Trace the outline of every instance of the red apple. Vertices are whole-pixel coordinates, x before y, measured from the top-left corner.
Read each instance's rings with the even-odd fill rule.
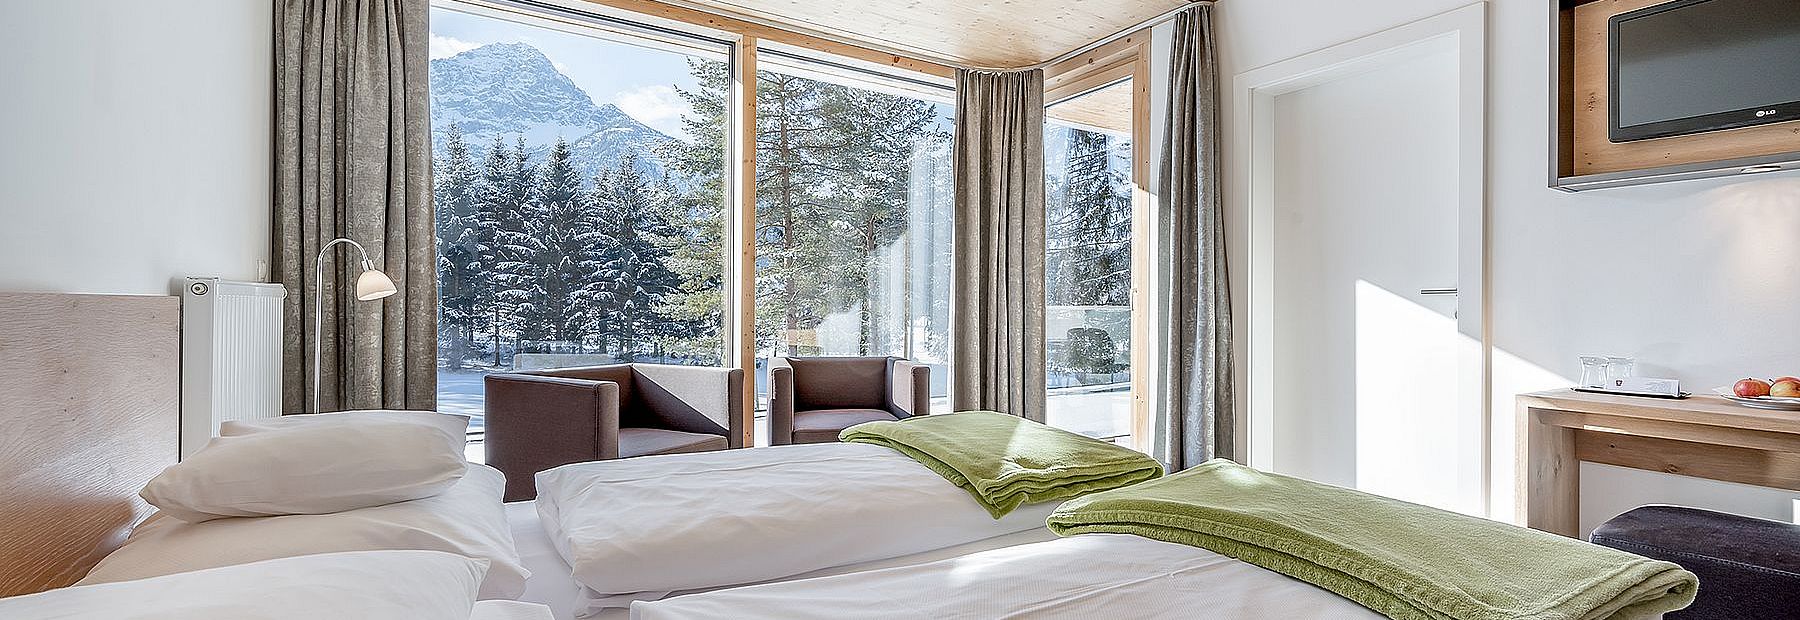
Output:
[[[1771,386],[1770,384],[1761,380],[1751,378],[1747,378],[1739,381],[1734,385],[1733,390],[1736,395],[1742,397],[1750,398],[1766,396],[1770,394]]]
[[[1771,386],[1768,393],[1770,396],[1791,398],[1800,397],[1800,379],[1796,379],[1791,377],[1785,377],[1775,381]]]

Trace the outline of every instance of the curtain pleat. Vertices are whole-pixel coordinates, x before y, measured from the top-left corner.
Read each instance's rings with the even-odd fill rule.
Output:
[[[1043,76],[1040,70],[1001,73],[959,70],[954,154],[955,214],[952,374],[953,410],[987,409],[1043,422],[1045,410],[1045,225],[1043,133],[1044,121]]]
[[[284,316],[283,412],[296,413],[309,410],[315,294],[322,297],[320,409],[325,411],[366,408],[427,409],[435,408],[437,305],[431,183],[428,72],[429,0],[277,0],[275,22],[275,106],[272,264],[275,280],[288,288]],[[326,259],[326,269],[316,283],[312,271],[320,247],[335,237],[348,237],[366,246],[372,260],[395,281],[399,293],[377,302],[358,302],[350,290],[361,270],[355,249],[338,245]]]
[[[1168,293],[1161,310],[1165,317],[1162,336],[1167,345],[1163,373],[1161,441],[1156,450],[1172,471],[1194,466],[1214,457],[1235,458],[1236,424],[1230,298],[1220,187],[1220,153],[1221,129],[1217,64],[1210,5],[1198,5],[1176,17],[1172,44],[1168,111],[1158,196],[1168,234],[1168,267],[1163,287]]]

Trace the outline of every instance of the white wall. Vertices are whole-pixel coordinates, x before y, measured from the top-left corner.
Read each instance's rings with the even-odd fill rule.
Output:
[[[272,2],[248,0],[161,0],[154,2],[120,2],[112,0],[9,1],[0,15],[0,290],[168,294],[173,277],[212,274],[237,279],[255,279],[269,251],[271,58]]]
[[[1513,394],[1571,384],[1578,373],[1577,354],[1600,353],[1637,356],[1641,374],[1678,377],[1695,392],[1747,376],[1800,373],[1800,277],[1791,275],[1800,263],[1800,175],[1784,173],[1740,180],[1694,182],[1571,194],[1546,188],[1549,116],[1547,59],[1551,0],[1494,0],[1489,3],[1490,324],[1494,351],[1493,514],[1510,519],[1513,500]],[[1220,0],[1216,13],[1227,108],[1231,80],[1237,73],[1467,5],[1467,0],[1391,0],[1383,2],[1343,2],[1339,0]],[[1684,503],[1785,520],[1795,519],[1800,494],[1602,466],[1585,466],[1583,488],[1584,529],[1634,505],[1655,502]],[[1244,205],[1234,204],[1228,214],[1235,256],[1243,256]],[[1243,260],[1234,261],[1234,281],[1243,282]],[[1234,144],[1238,128],[1229,126],[1225,144]]]

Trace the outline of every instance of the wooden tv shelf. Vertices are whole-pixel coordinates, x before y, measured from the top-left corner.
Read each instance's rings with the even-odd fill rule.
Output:
[[[1564,389],[1518,395],[1518,490],[1523,522],[1529,527],[1578,538],[1580,461],[1791,490],[1800,490],[1800,412],[1753,409],[1707,394],[1680,400],[1585,393]]]
[[[1608,68],[1607,22],[1613,15],[1665,3],[1673,0],[1549,0],[1554,3],[1550,57],[1554,127],[1551,138],[1550,187],[1573,191],[1736,175],[1748,172],[1800,169],[1800,120],[1736,129],[1618,143],[1611,142],[1608,133]]]

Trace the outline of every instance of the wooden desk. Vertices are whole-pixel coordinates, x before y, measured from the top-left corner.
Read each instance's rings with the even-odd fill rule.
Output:
[[[1565,389],[1518,395],[1519,426],[1518,491],[1521,519],[1528,527],[1571,537],[1584,537],[1578,530],[1580,460],[1584,461],[1790,490],[1800,490],[1800,412],[1762,410],[1743,407],[1713,395],[1698,395],[1682,400],[1590,394]]]

